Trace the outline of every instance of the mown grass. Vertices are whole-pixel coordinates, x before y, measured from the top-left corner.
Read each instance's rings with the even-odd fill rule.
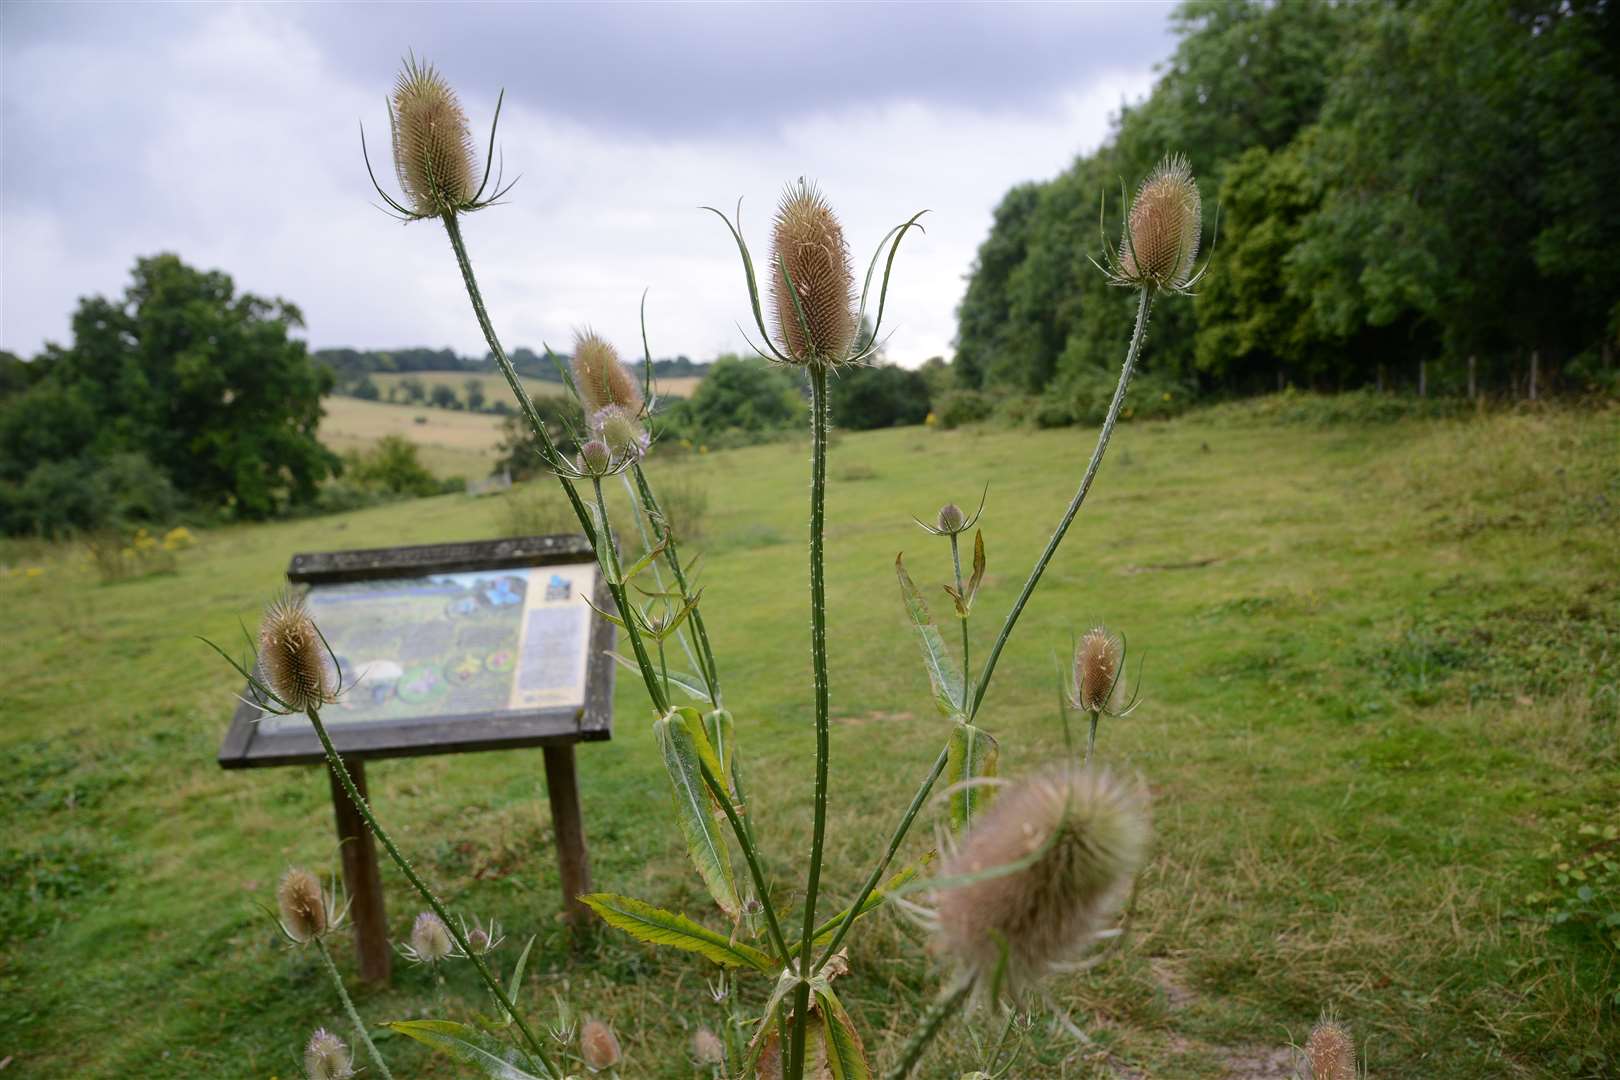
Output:
[[[501,438],[501,418],[495,415],[433,408],[425,405],[390,404],[334,395],[322,400],[324,413],[319,432],[320,440],[335,452],[366,451],[387,435],[401,436],[417,445],[420,461],[434,474],[441,477],[460,476],[472,481],[488,476],[496,461],[495,449]]]
[[[1619,814],[1620,418],[1614,411],[1320,428],[1231,415],[1122,427],[1101,478],[1005,655],[983,719],[1001,740],[1004,774],[1026,772],[1062,753],[1054,672],[1074,633],[1102,619],[1123,629],[1146,664],[1141,710],[1103,728],[1101,752],[1152,783],[1158,839],[1123,948],[1096,970],[1060,981],[1051,997],[1091,1042],[1036,1022],[1013,1072],[1019,1077],[1276,1077],[1322,1007],[1333,1007],[1367,1043],[1375,1077],[1607,1077],[1620,1056],[1616,953],[1579,919],[1553,929],[1527,898],[1553,880],[1547,849]],[[291,552],[494,535],[501,500],[445,497],[326,518],[206,532],[175,575],[100,587],[74,549],[22,551],[42,573],[0,579],[0,793],[7,825],[0,862],[0,1050],[25,1076],[294,1077],[300,1040],[340,1017],[311,957],[283,951],[256,904],[289,861],[330,867],[334,857],[327,782],[312,768],[223,773],[213,763],[236,684],[190,635],[229,639],[276,586]],[[984,522],[990,565],[973,632],[980,656],[1081,470],[1092,433],[899,430],[839,437],[832,459],[828,546],[834,714],[829,903],[847,899],[945,735],[898,603],[892,567],[897,550],[921,584],[944,581],[949,557],[907,519],[992,486]],[[498,916],[517,936],[539,934],[525,997],[538,1013],[558,994],[615,1023],[629,1046],[624,1076],[688,1077],[684,1043],[695,1024],[719,1022],[700,961],[654,953],[610,931],[573,943],[557,921],[557,880],[538,753],[515,752],[379,762],[369,772],[378,809],[460,910]],[[811,725],[803,587],[804,446],[782,443],[653,466],[708,491],[704,602],[742,744],[771,877],[791,905],[809,835]],[[595,884],[717,922],[683,855],[636,680],[620,680],[615,741],[579,751]],[[889,912],[862,923],[839,992],[885,1062],[941,982],[919,928]],[[452,969],[444,986],[402,965],[391,989],[358,993],[372,1020],[467,1013],[483,1005],[468,972]],[[957,1034],[926,1061],[922,1076],[953,1077],[976,1066],[970,1037]],[[394,1038],[383,1043],[401,1076],[459,1075]],[[417,905],[386,865],[391,924],[402,935]],[[925,826],[907,847],[913,857],[931,842]]]

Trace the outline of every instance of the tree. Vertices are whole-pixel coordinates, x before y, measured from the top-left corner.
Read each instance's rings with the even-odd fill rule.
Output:
[[[429,404],[434,407],[446,409],[457,409],[461,407],[461,403],[452,387],[443,383],[435,383],[430,391]]]
[[[463,385],[466,408],[471,411],[481,411],[485,403],[485,397],[482,382],[477,379],[467,379]]]
[[[728,430],[754,434],[776,431],[796,425],[806,412],[806,405],[797,380],[785,369],[760,360],[727,355],[717,359],[690,399],[672,403],[664,415],[666,427],[682,437],[705,438]]]
[[[237,293],[228,274],[188,267],[177,256],[165,254],[137,260],[131,284],[121,299],[92,297],[82,300],[72,320],[73,347],[47,350],[39,380],[25,393],[9,399],[0,413],[0,446],[5,446],[5,471],[12,475],[77,456],[101,462],[120,452],[142,454],[181,494],[202,505],[227,507],[246,517],[264,517],[291,503],[309,503],[338,460],[316,440],[321,398],[333,384],[330,370],[313,362],[302,344],[288,335],[303,323],[298,309],[287,301]]]
[[[929,384],[921,373],[885,364],[859,367],[840,373],[831,384],[831,405],[833,421],[841,427],[851,430],[865,430],[922,423],[930,410]]]

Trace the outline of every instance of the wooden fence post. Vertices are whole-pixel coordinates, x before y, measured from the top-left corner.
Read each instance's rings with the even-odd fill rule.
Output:
[[[384,904],[375,840],[335,774],[328,768],[345,884],[349,900],[349,912],[353,925],[360,977],[367,982],[387,982],[391,973],[391,955],[387,938]],[[346,763],[357,790],[369,801],[363,760],[349,758]]]
[[[546,745],[543,749],[547,788],[558,854],[565,920],[576,929],[587,927],[591,919],[590,910],[577,898],[591,891],[591,875],[583,830],[573,744]]]

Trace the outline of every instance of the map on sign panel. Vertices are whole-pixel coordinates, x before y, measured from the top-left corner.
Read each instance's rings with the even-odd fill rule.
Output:
[[[449,717],[582,706],[585,699],[586,672],[592,612],[586,601],[594,589],[596,566],[583,563],[313,586],[307,595],[308,608],[337,658],[346,692],[321,714],[330,726],[367,722]],[[260,724],[271,732],[309,726],[304,716],[264,717]]]

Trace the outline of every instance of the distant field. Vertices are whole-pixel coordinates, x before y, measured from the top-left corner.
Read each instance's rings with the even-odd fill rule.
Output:
[[[494,449],[499,440],[501,418],[493,415],[448,410],[418,405],[397,405],[332,395],[324,400],[325,415],[319,430],[320,440],[335,451],[365,450],[387,435],[401,435],[419,446],[423,463],[439,477],[462,476],[472,481],[488,474],[495,461]]]
[[[477,381],[487,401],[510,400],[510,393],[504,378],[497,374],[476,374],[452,371],[422,371],[409,373],[375,373],[371,377],[386,400],[391,389],[397,387],[406,379],[412,378],[420,380],[430,394],[434,385],[448,385],[456,392],[458,399],[465,401],[465,386],[470,381]],[[657,380],[657,389],[660,396],[675,397],[689,397],[701,379],[698,375]],[[522,381],[531,396],[562,393],[563,389],[561,383],[525,377]]]
[[[1534,895],[1554,888],[1552,844],[1593,851],[1620,810],[1616,655],[1620,653],[1620,573],[1614,557],[1620,495],[1620,411],[1366,425],[1276,424],[1251,411],[1121,426],[1091,496],[1004,653],[983,718],[1000,741],[1003,775],[1022,776],[1063,756],[1054,672],[1076,631],[1107,620],[1144,659],[1141,708],[1101,730],[1102,759],[1152,783],[1157,840],[1123,945],[1095,969],[1054,980],[1050,998],[1090,1040],[1038,1021],[1021,1040],[1017,1080],[1282,1080],[1287,1050],[1329,1005],[1367,1042],[1376,1080],[1598,1080],[1620,1059],[1614,954],[1586,916],[1550,928]],[[290,552],[498,537],[511,499],[560,496],[540,480],[501,497],[442,496],[337,515],[202,531],[173,574],[102,586],[80,546],[0,548],[0,998],[0,1055],[20,1077],[236,1080],[299,1076],[298,1049],[315,1025],[344,1026],[310,954],[284,948],[259,908],[289,862],[329,871],[336,858],[328,782],[315,767],[222,772],[214,760],[239,681],[190,635],[234,641],[281,582]],[[983,519],[989,566],[971,621],[974,656],[983,654],[1091,451],[1092,430],[905,429],[840,435],[829,465],[827,577],[834,718],[826,906],[846,904],[945,735],[898,598],[897,551],[942,618],[950,555],[909,519],[991,487]],[[685,1050],[696,1023],[721,1024],[706,960],[649,950],[606,928],[576,947],[557,921],[557,870],[539,754],[529,750],[378,761],[368,770],[374,802],[421,870],[457,910],[499,919],[512,937],[491,959],[507,973],[529,934],[538,934],[520,998],[537,1025],[555,1016],[554,993],[616,1026],[627,1047],[622,1080],[694,1080]],[[803,588],[805,446],[783,443],[651,463],[658,490],[704,489],[703,602],[748,774],[767,876],[783,906],[795,904],[811,825],[811,715]],[[595,882],[721,927],[671,822],[668,786],[640,680],[619,677],[614,740],[579,749],[581,794]],[[861,1026],[881,1076],[945,979],[911,921],[880,911],[857,927],[838,994]],[[367,1020],[488,1013],[487,999],[463,964],[436,973],[398,961],[391,988],[354,987]],[[972,1039],[994,1041],[1000,1022],[983,1015],[952,1029],[916,1080],[957,1077],[980,1067]],[[395,1037],[380,1043],[400,1078],[459,1080],[472,1072]],[[402,939],[420,905],[385,861],[389,929]],[[907,863],[925,851],[940,815],[933,804],[901,853]],[[470,438],[472,417],[423,411]],[[763,980],[741,980],[747,1007],[763,1003]],[[339,965],[354,977],[347,936],[336,939]]]

